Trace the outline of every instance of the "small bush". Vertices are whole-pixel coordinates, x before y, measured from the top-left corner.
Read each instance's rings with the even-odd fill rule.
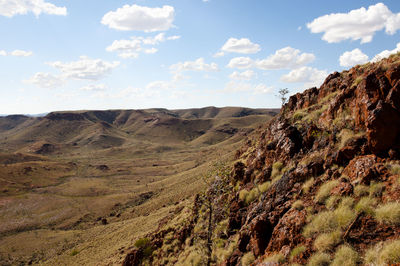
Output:
[[[296,247],[290,252],[290,258],[291,260],[301,254],[305,252],[303,251],[306,251],[306,247],[302,245],[300,245]]]
[[[299,200],[296,201],[292,204],[292,208],[298,210],[302,210],[304,207],[303,201]]]
[[[365,264],[370,265],[383,265],[396,264],[400,263],[400,240],[398,240],[392,241],[390,240],[383,243],[379,243],[367,250],[364,259]]]
[[[245,199],[245,202],[247,205],[254,201],[259,195],[259,191],[257,187],[256,187],[252,189],[247,195]]]
[[[281,264],[285,262],[285,256],[279,253],[277,254],[275,254],[265,258],[263,261],[264,262],[270,262],[277,263]]]
[[[305,226],[303,232],[304,236],[309,237],[316,233],[327,233],[335,230],[339,227],[338,226],[335,215],[333,212],[327,211],[323,211],[325,212],[321,212],[313,217],[310,223]]]
[[[331,251],[337,245],[342,241],[342,232],[340,231],[334,231],[334,232],[322,234],[317,237],[314,242],[314,248],[319,251]]]
[[[307,112],[306,112],[302,110],[299,110],[295,112],[292,117],[293,117],[293,121],[295,122],[299,120],[303,120],[301,119],[307,115]]]
[[[394,175],[400,175],[400,165],[398,164],[391,164],[393,165],[389,165],[390,172]]]
[[[79,252],[79,251],[74,249],[74,250],[71,251],[70,256],[76,256]]]
[[[352,87],[355,86],[356,86],[360,83],[362,83],[360,82],[364,79],[363,78],[362,76],[358,76],[353,82]]]
[[[135,243],[134,246],[138,248],[143,248],[149,245],[150,244],[150,240],[147,238],[140,238],[142,239],[138,239]]]
[[[396,264],[400,263],[400,240],[396,240],[396,241],[389,242],[385,244],[381,252],[379,257],[380,261],[389,264]]]
[[[353,198],[351,197],[343,197],[340,202],[339,207],[343,207],[352,208],[354,206],[354,202],[355,202]]]
[[[242,257],[241,262],[243,266],[247,266],[251,264],[255,259],[253,252],[249,252],[247,253]]]
[[[269,181],[262,183],[259,187],[260,192],[262,193],[266,192],[271,185],[271,182]]]
[[[331,261],[331,259],[329,255],[325,253],[316,253],[310,258],[307,265],[310,266],[329,266]]]
[[[277,177],[281,175],[281,171],[283,168],[283,163],[281,162],[275,162],[272,166],[271,179],[275,179]]]
[[[370,184],[369,193],[371,197],[381,197],[383,192],[385,188],[385,185],[382,183],[372,183]]]
[[[245,189],[244,189],[240,191],[239,194],[239,199],[243,201],[245,201],[246,198],[249,193],[250,192]]]
[[[335,209],[338,205],[341,199],[340,196],[337,196],[336,195],[329,197],[325,202],[326,207],[331,210]]]
[[[314,182],[314,178],[311,178],[305,182],[302,187],[302,189],[303,193],[308,194]]]
[[[368,197],[364,197],[359,200],[355,207],[356,212],[359,213],[363,212],[363,213],[371,215],[374,215],[375,211],[375,208],[377,203],[376,199]]]
[[[396,225],[400,224],[400,203],[395,202],[391,202],[381,206],[376,209],[376,218],[379,222],[383,222],[391,224]]]
[[[319,189],[315,197],[315,201],[323,204],[330,195],[331,190],[339,184],[339,181],[337,180],[332,180],[322,185]]]
[[[369,195],[369,187],[364,185],[360,185],[362,184],[355,186],[354,190],[354,194],[359,197],[361,197]]]
[[[334,212],[335,218],[338,225],[339,226],[342,228],[346,228],[355,218],[357,214],[354,211],[354,210],[346,206],[339,206]]]
[[[332,266],[356,266],[360,260],[359,254],[351,247],[348,245],[343,245],[341,246],[340,246],[335,254],[334,260],[333,261]]]

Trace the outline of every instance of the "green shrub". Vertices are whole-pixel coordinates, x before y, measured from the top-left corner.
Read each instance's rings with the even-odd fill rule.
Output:
[[[371,197],[381,197],[383,192],[385,188],[385,185],[382,183],[372,183],[370,184],[369,193]]]
[[[304,204],[303,201],[299,200],[295,201],[292,205],[292,208],[298,210],[302,210],[304,208]]]
[[[332,180],[322,185],[319,189],[315,197],[315,201],[319,203],[324,203],[326,200],[330,195],[331,190],[336,187],[339,183],[339,181],[337,180]]]
[[[271,178],[272,180],[276,178],[281,175],[281,171],[283,168],[283,163],[278,161],[279,162],[275,162],[272,166]]]
[[[252,189],[247,195],[245,199],[245,202],[247,205],[254,201],[257,197],[258,199],[259,193],[259,189],[256,187]]]
[[[301,254],[305,252],[306,251],[306,247],[302,245],[300,245],[292,249],[292,251],[290,253],[290,258],[291,260]]]
[[[343,197],[343,199],[342,197],[339,205],[339,208],[342,207],[352,208],[354,205],[354,199],[351,197]]]
[[[253,252],[249,252],[247,253],[242,257],[241,262],[243,266],[247,266],[251,264],[255,259]]]
[[[314,178],[311,178],[305,182],[302,187],[302,189],[303,193],[308,194],[314,182]]]
[[[334,213],[330,211],[325,211],[319,213],[313,217],[310,223],[305,226],[303,232],[304,236],[309,237],[316,233],[327,233],[335,230],[338,228],[338,224]]]
[[[150,244],[150,240],[147,238],[140,238],[142,239],[138,239],[135,243],[134,246],[138,248],[143,248],[149,245]]]
[[[384,245],[380,254],[379,259],[382,262],[389,264],[396,264],[400,263],[400,240],[396,240],[396,241],[389,242]]]
[[[344,228],[345,228],[355,219],[357,215],[354,211],[354,210],[346,206],[339,206],[334,212],[335,218],[337,223],[339,227]]]
[[[71,251],[70,256],[76,256],[79,252],[79,251],[74,249],[74,250]]]
[[[377,203],[376,199],[368,197],[364,197],[362,198],[361,198],[357,204],[356,203],[355,209],[357,213],[361,213],[362,212],[366,214],[373,215],[375,214],[375,208]]]
[[[369,187],[361,184],[360,184],[356,186],[355,186],[354,190],[354,194],[359,197],[361,197],[369,195]]]
[[[309,260],[307,265],[310,266],[328,266],[330,265],[331,259],[329,255],[325,253],[320,253],[313,254]]]
[[[400,263],[400,240],[390,240],[383,243],[379,243],[367,250],[366,255],[365,253],[364,260],[365,264],[370,265],[383,265],[396,264]]]
[[[285,258],[283,254],[277,253],[279,254],[275,254],[265,258],[263,261],[264,262],[278,263],[281,264],[285,262]]]
[[[266,192],[271,185],[271,182],[269,181],[262,183],[259,187],[260,192],[262,193]]]
[[[243,201],[245,201],[246,198],[249,193],[249,191],[245,189],[244,189],[240,191],[239,194],[239,199]]]
[[[307,114],[308,113],[302,110],[299,110],[295,112],[292,117],[294,122],[298,121],[299,120],[303,120],[301,119],[307,115]]]
[[[335,209],[338,205],[341,199],[340,196],[332,195],[334,196],[329,197],[325,202],[326,207],[331,210]]]
[[[363,78],[362,76],[358,76],[353,82],[352,87],[356,86],[360,83],[362,83],[360,82],[364,79]]]
[[[351,247],[348,245],[343,245],[338,248],[338,249],[335,254],[334,260],[333,261],[332,266],[356,266],[360,260],[359,254]]]
[[[395,225],[399,225],[400,223],[400,203],[395,202],[391,202],[381,206],[377,208],[375,212],[376,214],[376,218],[379,222],[383,222]]]
[[[319,251],[329,251],[331,250],[342,241],[342,232],[338,230],[336,231],[322,234],[317,237],[314,242],[314,248]]]

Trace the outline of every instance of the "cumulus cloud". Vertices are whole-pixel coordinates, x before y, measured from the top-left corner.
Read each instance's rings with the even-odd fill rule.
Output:
[[[53,88],[58,87],[64,84],[64,80],[63,78],[59,76],[55,76],[49,73],[37,72],[34,76],[29,79],[23,82],[28,83],[36,85],[43,88]]]
[[[372,41],[375,32],[385,29],[385,33],[393,35],[400,27],[400,13],[394,14],[390,11],[386,5],[382,3],[377,3],[379,4],[369,6],[368,9],[362,7],[359,9],[352,10],[347,13],[334,13],[316,18],[306,26],[314,33],[323,33],[322,39],[330,43],[337,43],[348,39],[355,40],[361,40],[361,43],[367,43]]]
[[[59,61],[47,63],[47,64],[60,70],[65,78],[68,78],[82,80],[98,80],[102,78],[109,73],[121,63],[117,61],[111,62],[104,61],[100,59],[91,59],[86,56],[81,56],[78,61],[68,62],[61,62]]]
[[[63,15],[63,16],[67,15],[67,11],[66,7],[59,7],[51,3],[47,2],[43,0],[0,0],[0,15],[8,17],[12,17],[16,15],[24,15],[31,12],[38,17],[42,13],[54,15]]]
[[[232,79],[239,80],[250,80],[255,76],[255,72],[251,70],[247,70],[247,71],[240,72],[236,71],[232,73],[229,77]]]
[[[291,83],[304,83],[305,88],[306,87],[317,87],[321,85],[325,79],[328,74],[325,70],[319,70],[315,68],[305,66],[293,70],[288,73],[289,74],[284,75],[281,77],[281,81]]]
[[[256,63],[257,67],[264,70],[281,69],[289,69],[298,67],[309,63],[315,60],[315,55],[311,53],[301,53],[300,50],[290,47],[286,47],[276,51],[275,54],[271,55],[267,58],[262,60],[258,60]]]
[[[395,49],[391,50],[385,50],[375,56],[371,61],[372,62],[376,62],[380,60],[388,57],[392,54],[396,54],[394,53],[400,52],[400,43],[397,43],[397,45]]]
[[[171,40],[178,40],[181,36],[170,36],[166,37],[164,33],[160,33],[153,37],[138,37],[134,36],[129,40],[115,40],[111,45],[106,48],[107,51],[112,52],[117,52],[119,57],[126,58],[137,58],[140,53],[152,54],[157,53],[158,49],[154,47],[148,47],[152,45],[157,45],[163,42]]]
[[[11,52],[12,57],[13,56],[22,57],[28,57],[33,55],[33,52],[29,51],[19,50],[15,50]]]
[[[250,68],[253,67],[254,62],[251,58],[247,57],[235,57],[237,58],[232,58],[228,64],[227,67],[231,68],[244,69]]]
[[[171,71],[177,73],[185,71],[199,71],[214,72],[219,70],[218,65],[215,63],[211,63],[209,64],[205,63],[204,58],[198,58],[197,60],[193,61],[180,62],[176,64],[171,65],[170,68]]]
[[[226,85],[224,89],[225,91],[232,92],[252,92],[255,94],[261,94],[268,93],[272,92],[272,87],[268,87],[264,84],[257,84],[257,85],[249,83],[243,82],[239,82],[231,81],[226,84]]]
[[[361,51],[361,50],[357,48],[351,51],[347,51],[342,54],[339,59],[340,65],[344,67],[351,67],[358,64],[363,64],[367,62],[368,62],[368,56]]]
[[[160,8],[158,7],[154,8],[136,5],[125,5],[121,8],[119,8],[115,11],[111,11],[105,14],[102,19],[101,23],[113,29],[125,31],[135,30],[138,31],[150,32],[161,31],[165,31],[169,29],[173,26],[174,16],[174,7],[166,5]]]
[[[234,38],[229,38],[228,40],[223,46],[218,53],[217,53],[213,56],[218,57],[222,56],[226,53],[224,52],[232,53],[249,54],[253,54],[259,52],[261,49],[259,44],[252,43],[249,39],[245,38],[238,39]]]
[[[90,91],[88,92],[97,91],[104,91],[106,89],[106,85],[104,84],[91,84],[80,88],[80,90],[85,91]]]
[[[7,52],[3,50],[0,50],[0,56],[7,56]]]
[[[252,67],[264,70],[287,69],[291,69],[299,67],[307,64],[315,60],[315,55],[311,53],[303,53],[299,50],[291,47],[286,47],[276,51],[275,53],[269,56],[265,59],[259,60],[254,60],[248,57],[238,57],[231,59],[227,66],[230,68],[247,69]]]

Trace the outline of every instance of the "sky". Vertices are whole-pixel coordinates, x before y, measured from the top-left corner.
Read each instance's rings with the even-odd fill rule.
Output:
[[[196,108],[208,106],[238,106],[258,108],[275,108],[281,105],[277,93],[280,88],[288,88],[292,95],[314,86],[320,86],[329,73],[348,69],[355,65],[378,60],[400,50],[400,0],[379,1],[357,0],[347,1],[285,0],[120,0],[0,0],[0,114],[34,114],[65,110],[87,110],[163,108],[173,109]]]

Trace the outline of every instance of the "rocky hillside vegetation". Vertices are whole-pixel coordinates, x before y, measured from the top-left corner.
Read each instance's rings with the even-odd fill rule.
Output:
[[[400,57],[400,53],[378,62],[362,65],[340,73],[336,72],[328,76],[320,88],[312,88],[291,97],[278,116],[255,133],[237,153],[234,165],[219,165],[203,179],[209,184],[209,189],[195,198],[193,206],[178,205],[173,213],[161,222],[156,232],[137,240],[131,252],[126,256],[124,265],[332,265],[386,265],[400,263]]]

